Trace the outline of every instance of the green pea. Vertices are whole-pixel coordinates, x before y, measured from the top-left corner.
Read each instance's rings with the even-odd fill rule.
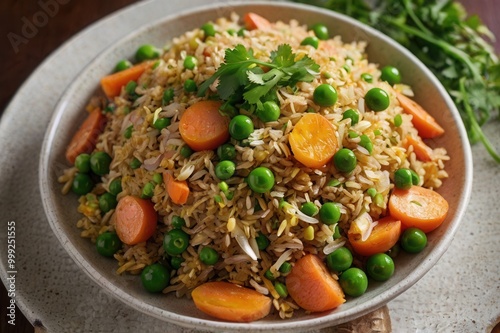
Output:
[[[211,37],[215,36],[216,32],[214,25],[211,23],[204,23],[206,24],[202,25],[201,29],[204,33],[206,37],[210,36]]]
[[[170,264],[172,267],[172,268],[177,270],[177,269],[181,268],[182,264],[185,260],[183,257],[179,256],[175,256],[170,259]]]
[[[359,144],[362,148],[363,147],[371,154],[373,150],[373,144],[371,140],[367,135],[364,134],[360,136],[360,140]]]
[[[346,65],[346,64],[341,67],[348,73],[350,73],[351,69],[348,65]]]
[[[269,168],[263,167],[257,167],[250,172],[247,178],[247,182],[249,186],[254,192],[259,193],[265,193],[271,190],[275,183],[275,178],[273,172]]]
[[[271,281],[277,280],[276,279],[276,278],[273,274],[269,268],[264,274],[264,277]]]
[[[365,102],[368,107],[375,112],[382,111],[388,108],[390,104],[390,98],[388,93],[384,90],[376,87],[371,89],[366,93],[365,98]]]
[[[351,252],[348,248],[344,247],[340,247],[331,253],[327,255],[326,260],[328,268],[333,272],[341,272],[346,270],[351,267],[353,260],[353,256]]]
[[[232,138],[236,140],[242,140],[247,139],[254,130],[254,126],[252,120],[248,116],[244,115],[238,115],[231,119],[229,126],[229,132]]]
[[[91,154],[90,161],[90,167],[93,173],[97,175],[102,176],[109,173],[109,167],[111,163],[112,159],[110,155],[105,152],[99,151],[100,152],[95,152]]]
[[[341,237],[341,229],[338,225],[338,223],[335,227],[333,237],[334,241],[335,240]]]
[[[371,197],[373,198],[377,193],[377,190],[376,189],[372,187],[373,188],[369,188],[367,191],[367,194]]]
[[[405,251],[409,253],[418,253],[422,251],[426,247],[427,243],[427,238],[425,233],[421,230],[417,228],[412,227],[405,230],[402,234],[400,242],[401,248]]]
[[[328,202],[324,204],[323,204],[319,210],[319,215],[320,219],[323,223],[328,225],[332,225],[338,222],[340,218],[341,214],[340,209],[338,205],[332,202]]]
[[[359,137],[359,134],[354,131],[353,132],[352,130],[348,132],[348,137],[352,139],[352,138],[356,138]]]
[[[132,135],[133,129],[133,125],[129,125],[131,126],[127,127],[123,134],[126,139],[130,139]]]
[[[395,267],[394,263],[391,257],[384,253],[379,253],[369,257],[366,263],[366,272],[369,277],[376,281],[385,281],[389,279],[394,273]]]
[[[403,120],[401,114],[397,114],[394,118],[394,126],[399,127],[402,125]]]
[[[354,170],[357,164],[357,159],[354,153],[350,150],[346,148],[341,149],[335,153],[333,159],[335,168],[342,172],[348,173]]]
[[[216,264],[219,259],[219,253],[211,247],[206,246],[201,249],[199,257],[201,262],[207,265],[212,265]]]
[[[196,92],[198,88],[197,89],[197,85],[195,81],[191,79],[187,79],[184,83],[184,90],[187,92]]]
[[[237,35],[237,31],[234,29],[228,29],[226,30],[229,35],[233,36]]]
[[[397,189],[407,190],[411,188],[413,184],[412,181],[412,174],[410,170],[405,168],[401,168],[397,170],[396,169],[394,176],[394,183]]]
[[[185,219],[179,216],[175,215],[173,217],[172,215],[171,223],[172,227],[176,229],[182,229],[185,225],[186,224]]]
[[[184,60],[183,65],[186,69],[192,70],[196,67],[198,62],[196,57],[188,55]]]
[[[246,29],[243,27],[241,28],[237,31],[237,36],[242,37],[246,34],[245,33]]]
[[[98,200],[99,204],[99,207],[102,213],[104,214],[115,208],[117,204],[116,196],[108,192],[106,192],[100,196]]]
[[[315,103],[321,106],[327,107],[328,106],[333,106],[336,102],[338,98],[338,94],[335,88],[332,86],[328,84],[320,84],[320,85],[316,87],[313,93],[313,99]]]
[[[171,124],[171,118],[159,118],[153,123],[153,127],[159,130],[161,130],[164,128],[165,128]]]
[[[117,107],[113,104],[109,104],[104,108],[104,112],[107,113],[113,113],[116,108]]]
[[[263,105],[262,109],[258,109],[256,113],[257,117],[264,122],[268,122],[275,121],[279,119],[281,113],[279,105],[276,102],[272,101],[267,101],[263,103]]]
[[[400,252],[400,247],[399,243],[397,243],[392,247],[385,253],[388,255],[393,259],[397,257]]]
[[[360,269],[355,267],[351,267],[342,273],[339,278],[339,282],[341,287],[345,294],[351,296],[356,297],[360,296],[365,293],[368,286],[368,280],[366,274]]]
[[[155,173],[153,176],[153,182],[157,184],[161,184],[163,182],[163,178],[162,174],[158,173]]]
[[[283,283],[279,282],[275,282],[274,285],[274,287],[276,291],[282,298],[286,298],[288,296],[288,292],[287,288]]]
[[[142,163],[139,159],[135,158],[133,158],[131,162],[129,164],[130,168],[134,170],[139,168],[142,164]]]
[[[259,232],[255,239],[257,243],[259,250],[264,250],[269,246],[270,242],[268,238],[263,234],[260,232]]]
[[[310,28],[312,29],[316,37],[321,40],[325,40],[329,39],[329,33],[328,29],[324,24],[318,23],[316,24],[315,24]]]
[[[390,66],[386,66],[381,69],[381,80],[388,82],[391,85],[397,84],[401,82],[401,76],[400,72],[396,67]]]
[[[312,202],[307,202],[303,204],[302,204],[300,208],[300,211],[306,215],[311,217],[316,215],[319,211],[319,208]]]
[[[160,292],[168,286],[170,282],[170,274],[169,270],[165,267],[158,263],[155,263],[144,268],[141,274],[141,279],[143,287],[149,292],[155,293]]]
[[[229,143],[227,143],[222,145],[217,148],[217,153],[219,160],[234,160],[236,157],[236,151],[235,146]]]
[[[144,44],[138,48],[135,54],[135,58],[137,62],[143,62],[143,61],[157,58],[160,56],[161,52],[159,49],[152,45],[148,44]]]
[[[76,157],[74,165],[75,165],[79,172],[83,173],[87,173],[91,170],[90,165],[90,155],[85,153],[82,153]]]
[[[165,90],[162,97],[162,104],[165,105],[169,104],[174,98],[174,89],[172,88],[168,88],[170,89],[165,89]]]
[[[181,229],[174,229],[164,234],[163,246],[166,253],[172,256],[179,255],[185,251],[189,245],[189,235]]]
[[[185,158],[189,158],[194,152],[189,146],[185,145],[181,147],[180,151],[180,155]]]
[[[335,179],[331,179],[327,184],[327,186],[336,187],[342,184],[341,183],[338,179],[333,178]]]
[[[154,193],[155,184],[153,182],[149,182],[145,184],[142,191],[141,198],[146,199],[153,197]]]
[[[116,233],[112,232],[104,232],[97,237],[96,242],[96,248],[98,253],[103,256],[108,257],[113,257],[116,252],[121,249],[122,243]]]
[[[116,178],[110,183],[109,188],[109,192],[115,196],[119,194],[122,190],[121,178]]]
[[[346,119],[351,119],[351,126],[352,126],[356,125],[359,121],[359,116],[358,112],[353,109],[347,109],[343,114],[343,120]]]
[[[319,40],[317,37],[313,36],[309,36],[305,38],[304,38],[301,43],[300,45],[308,45],[313,47],[316,49],[318,48],[319,44]]]
[[[419,176],[415,171],[410,169],[412,184],[415,185],[419,185],[420,181],[420,177]]]
[[[280,266],[279,270],[282,274],[286,274],[290,273],[292,269],[292,265],[288,262],[286,261]]]
[[[215,173],[218,178],[222,180],[226,180],[230,178],[234,175],[236,168],[236,167],[235,163],[229,160],[225,160],[220,162],[215,166]]]
[[[361,73],[361,79],[368,83],[372,83],[373,81],[373,76],[371,74],[367,73],[363,73],[362,75]]]
[[[136,94],[135,91],[138,85],[137,84],[135,81],[130,81],[126,84],[125,89],[125,90],[128,95],[132,95]]]
[[[132,67],[132,63],[129,61],[125,59],[123,59],[118,62],[115,67],[114,72],[119,72],[129,68]]]

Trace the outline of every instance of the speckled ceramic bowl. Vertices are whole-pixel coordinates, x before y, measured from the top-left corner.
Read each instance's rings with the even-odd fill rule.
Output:
[[[230,2],[192,10],[151,24],[110,46],[93,61],[67,90],[60,101],[54,114],[46,135],[41,154],[40,173],[40,185],[45,210],[53,230],[63,246],[80,267],[103,289],[137,310],[158,318],[187,327],[219,331],[302,331],[339,324],[354,319],[383,305],[413,285],[437,262],[449,245],[464,213],[470,195],[472,167],[470,150],[465,131],[453,103],[434,76],[411,54],[383,35],[355,21],[335,13],[310,7],[286,3],[253,2],[247,3]],[[79,217],[76,210],[77,200],[74,195],[61,196],[61,185],[57,183],[57,177],[67,165],[64,156],[65,148],[70,138],[82,121],[82,110],[90,97],[99,91],[99,79],[113,67],[117,59],[131,57],[137,46],[146,43],[162,45],[170,39],[217,17],[226,16],[233,12],[241,14],[250,11],[263,15],[271,21],[297,19],[304,24],[323,22],[329,26],[330,31],[342,36],[344,41],[361,40],[369,41],[367,50],[370,61],[381,65],[390,64],[397,66],[402,72],[405,82],[412,86],[420,103],[430,111],[446,131],[446,135],[435,140],[436,145],[445,147],[452,159],[446,166],[450,176],[439,191],[450,203],[450,213],[443,225],[428,235],[428,245],[422,253],[410,256],[403,253],[397,258],[395,275],[388,281],[382,284],[370,282],[370,287],[363,296],[352,299],[333,311],[319,314],[306,314],[300,311],[293,319],[284,321],[273,315],[256,322],[245,324],[218,321],[206,316],[195,308],[190,300],[176,298],[172,295],[155,295],[145,292],[136,276],[125,275],[119,276],[115,273],[116,263],[100,256],[88,240],[81,238],[75,224]]]

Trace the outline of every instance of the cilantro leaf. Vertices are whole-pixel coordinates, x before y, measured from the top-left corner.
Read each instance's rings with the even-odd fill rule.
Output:
[[[247,49],[242,45],[238,45],[233,49],[226,49],[225,54],[224,62],[219,68],[210,78],[200,85],[198,96],[204,96],[208,88],[218,79],[217,92],[222,100],[226,101],[234,97],[235,94],[242,94],[243,102],[251,111],[261,106],[264,101],[272,97],[280,87],[289,86],[293,86],[299,81],[310,82],[319,74],[319,66],[310,58],[306,56],[296,60],[297,56],[293,52],[291,46],[287,44],[281,44],[275,50],[270,53],[269,61],[263,61],[255,58],[252,49]],[[264,72],[263,67],[269,70]]]

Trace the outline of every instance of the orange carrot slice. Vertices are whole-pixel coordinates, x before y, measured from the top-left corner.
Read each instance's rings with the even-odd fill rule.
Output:
[[[297,122],[289,136],[289,141],[294,157],[300,162],[306,166],[312,168],[320,168],[330,161],[336,151],[338,146],[338,142],[335,135],[335,130],[332,124],[322,115],[315,113],[307,113]]]
[[[111,99],[116,96],[120,95],[122,87],[126,85],[129,81],[135,81],[144,73],[147,68],[151,66],[151,62],[143,62],[127,69],[106,76],[101,79],[101,86],[104,92],[109,99]]]
[[[218,281],[220,282],[207,282],[195,288],[191,294],[196,307],[205,313],[216,318],[229,321],[240,322],[251,322],[262,318],[268,315],[270,311],[272,302],[270,298],[265,296],[254,290],[239,286],[232,283]]]
[[[208,101],[200,101],[188,107],[182,115],[179,125],[179,131],[182,138],[187,144],[191,148],[196,151],[209,150],[215,149],[229,139],[229,118],[220,114],[219,109],[222,103],[218,101],[206,100]]]
[[[157,224],[157,214],[151,201],[132,196],[125,196],[118,202],[114,216],[116,233],[122,242],[129,245],[134,245],[147,240],[154,234]]]
[[[352,224],[348,234],[348,239],[354,251],[358,254],[364,256],[370,256],[379,253],[385,252],[392,248],[397,242],[401,233],[401,221],[398,220],[391,216],[387,216],[377,221],[379,222],[373,229],[369,237],[364,242],[361,238],[361,235],[352,228]]]
[[[418,159],[425,162],[428,162],[433,160],[433,150],[422,141],[423,140],[413,138],[412,136],[408,135],[403,142],[403,146],[408,150],[409,146],[413,146],[413,149],[417,158]]]
[[[175,180],[173,176],[168,172],[163,172],[163,180],[170,198],[173,203],[181,205],[186,203],[190,193],[190,190],[185,180],[181,181]]]
[[[390,215],[397,219],[401,220],[402,228],[416,227],[427,233],[439,227],[445,219],[448,213],[449,205],[447,201],[438,192],[418,186],[413,186],[408,190],[394,189],[389,199],[389,209]]]
[[[338,282],[334,279],[320,259],[316,255],[308,254],[296,261],[296,262],[286,279],[286,284],[289,294],[298,305],[307,311],[318,312],[330,310],[339,306],[345,302],[345,296]]]
[[[418,130],[419,136],[425,139],[428,138],[434,138],[441,135],[445,132],[444,130],[437,122],[423,107],[413,100],[402,94],[398,92],[397,94],[397,98],[404,112],[412,115],[412,122],[415,128]]]
[[[263,30],[268,29],[271,27],[271,23],[266,19],[259,15],[251,12],[244,14],[243,20],[245,25],[246,30],[253,30],[258,29]]]
[[[76,157],[83,153],[89,153],[93,151],[98,137],[104,128],[106,117],[102,113],[100,109],[96,108],[89,114],[76,133],[75,133],[66,150],[65,157],[72,164],[74,164]]]

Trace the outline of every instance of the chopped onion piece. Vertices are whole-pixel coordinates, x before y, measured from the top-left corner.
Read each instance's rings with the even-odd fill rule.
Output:
[[[148,171],[152,171],[156,169],[160,163],[163,158],[163,154],[160,154],[160,155],[144,160],[143,164],[144,168]]]
[[[162,110],[161,106],[160,108],[157,108],[154,113],[153,122],[153,124],[158,120],[159,116],[159,114]]]
[[[343,238],[339,238],[326,245],[323,249],[323,253],[326,255],[327,255],[333,252],[337,249],[343,246],[346,242],[347,241]]]
[[[277,260],[271,267],[271,271],[275,271],[279,270],[279,269],[283,263],[287,261],[289,256],[292,254],[293,250],[289,249],[281,254],[281,255]]]
[[[245,232],[236,224],[231,234],[235,238],[237,242],[240,246],[243,251],[253,260],[257,260],[258,257],[249,243],[249,241],[245,234]]]

